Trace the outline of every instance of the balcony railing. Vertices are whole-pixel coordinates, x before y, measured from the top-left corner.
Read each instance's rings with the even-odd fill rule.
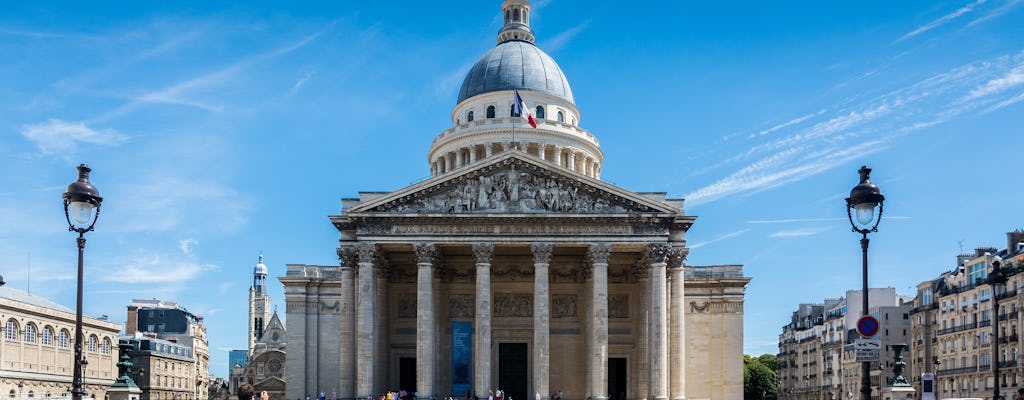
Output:
[[[944,335],[963,331],[971,329],[975,329],[978,328],[978,323],[970,323],[962,325],[951,327],[939,330],[937,334],[940,335]]]

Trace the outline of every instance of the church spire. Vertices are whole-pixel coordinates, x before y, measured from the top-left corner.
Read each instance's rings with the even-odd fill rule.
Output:
[[[504,20],[504,25],[498,36],[498,44],[516,40],[534,43],[535,39],[529,24],[529,14],[531,6],[528,0],[505,0],[502,5]]]

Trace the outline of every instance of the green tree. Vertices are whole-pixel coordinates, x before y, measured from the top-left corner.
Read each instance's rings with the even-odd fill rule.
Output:
[[[773,400],[777,399],[777,374],[775,370],[777,363],[774,355],[766,354],[756,358],[744,354],[744,400]]]

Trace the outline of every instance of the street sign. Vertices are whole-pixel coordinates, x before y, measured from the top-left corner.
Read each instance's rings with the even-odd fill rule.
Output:
[[[853,344],[855,350],[870,350],[879,351],[881,348],[881,341],[878,339],[855,339]]]
[[[872,337],[878,332],[879,326],[879,321],[874,317],[869,315],[865,315],[860,318],[857,323],[857,330],[859,334],[863,337]]]
[[[856,362],[875,362],[879,361],[879,350],[855,350]]]

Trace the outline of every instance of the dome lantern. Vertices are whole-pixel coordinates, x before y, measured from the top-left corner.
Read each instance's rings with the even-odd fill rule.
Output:
[[[527,0],[505,0],[502,5],[504,20],[504,25],[498,36],[498,44],[516,40],[534,43],[535,38],[529,26],[529,17],[530,5]]]

